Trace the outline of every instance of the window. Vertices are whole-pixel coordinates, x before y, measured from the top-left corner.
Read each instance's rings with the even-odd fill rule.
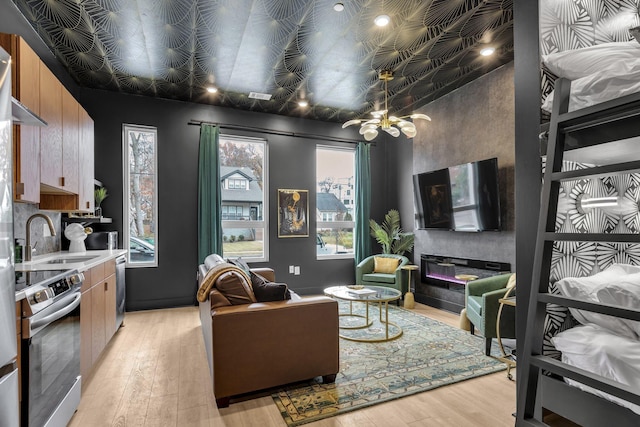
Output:
[[[268,208],[264,190],[269,188],[266,181],[267,171],[267,151],[266,140],[262,139],[221,135],[219,140],[220,152],[221,180],[227,184],[222,186],[222,217],[223,239],[223,257],[228,258],[234,258],[241,257],[250,261],[267,261],[268,235]]]
[[[222,207],[222,220],[236,220],[247,219],[249,218],[244,218],[243,213],[244,211],[242,206],[224,205]]]
[[[350,190],[355,182],[355,150],[343,148],[320,146],[316,150],[316,168],[317,198],[316,203],[317,235],[316,243],[317,255],[319,259],[336,258],[352,258],[354,254],[354,229],[355,201],[350,197],[345,201],[345,194],[350,194]]]
[[[124,223],[124,238],[125,246],[128,250],[127,257],[127,266],[132,267],[143,267],[158,266],[158,254],[156,249],[158,245],[157,214],[157,128],[135,125],[124,125],[123,133],[124,187],[123,215]]]
[[[227,182],[227,188],[230,189],[247,189],[247,180],[243,179],[228,179]]]

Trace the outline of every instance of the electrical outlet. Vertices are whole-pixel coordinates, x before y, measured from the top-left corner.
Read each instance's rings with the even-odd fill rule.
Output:
[[[300,266],[295,266],[294,273],[296,275],[300,275]]]
[[[292,274],[293,274],[295,270],[294,269],[294,265],[290,265],[289,268],[289,273]]]
[[[43,237],[46,237],[51,236],[49,228],[46,222],[45,224],[44,222],[43,227]]]

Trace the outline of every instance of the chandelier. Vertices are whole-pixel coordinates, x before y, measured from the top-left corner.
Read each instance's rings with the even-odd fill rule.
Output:
[[[370,141],[378,135],[378,127],[394,137],[398,137],[401,132],[405,134],[407,138],[413,138],[417,133],[415,125],[412,121],[404,120],[408,118],[413,119],[420,119],[432,121],[430,117],[424,114],[415,113],[407,116],[397,117],[392,115],[388,115],[388,90],[387,86],[388,82],[393,79],[393,72],[388,70],[382,70],[379,76],[380,80],[384,81],[385,99],[384,109],[372,112],[373,119],[354,119],[346,122],[341,126],[344,128],[356,124],[361,124],[359,132],[363,136],[366,141]]]

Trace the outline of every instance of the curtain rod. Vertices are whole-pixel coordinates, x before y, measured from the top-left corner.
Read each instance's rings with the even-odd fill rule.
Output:
[[[195,120],[193,119],[188,122],[188,125],[192,125],[199,126],[203,124],[207,124],[220,127],[221,129],[242,130],[252,132],[256,132],[282,136],[286,136],[303,138],[316,139],[327,141],[350,143],[356,144],[363,141],[351,139],[333,137],[324,135],[320,135],[307,133],[291,132],[276,130],[265,128],[241,125],[226,124]],[[376,145],[373,142],[372,145]]]

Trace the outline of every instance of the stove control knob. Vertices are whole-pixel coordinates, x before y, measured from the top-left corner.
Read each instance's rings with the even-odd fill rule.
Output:
[[[46,301],[49,297],[46,291],[42,290],[37,292],[33,295],[33,299],[35,303],[40,303]]]
[[[77,273],[79,274],[74,274],[68,277],[68,282],[72,285],[76,285],[82,283],[84,279],[84,275],[81,273]]]

